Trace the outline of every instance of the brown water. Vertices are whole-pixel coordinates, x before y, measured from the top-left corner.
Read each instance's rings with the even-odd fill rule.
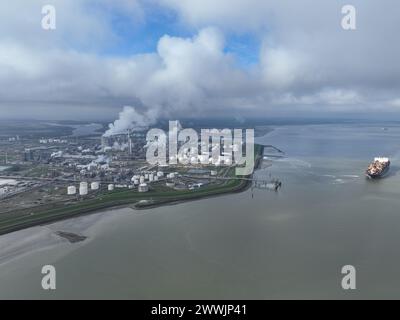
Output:
[[[272,167],[256,172],[259,177],[276,177],[282,180],[283,188],[279,193],[257,190],[242,193],[142,211],[124,209],[73,219],[43,228],[39,227],[4,236],[0,238],[0,298],[86,298],[177,299],[202,298],[206,299],[333,298],[397,298],[400,290],[400,249],[400,177],[397,173],[400,127],[391,127],[385,132],[380,125],[356,126],[314,126],[282,127],[260,139],[265,143],[275,145],[286,152],[286,158],[274,161]],[[380,181],[367,181],[362,174],[371,158],[378,155],[389,155],[393,161],[390,177]],[[41,266],[52,263],[57,269],[57,290],[48,293],[41,289]],[[357,290],[349,292],[341,289],[341,267],[349,263],[357,268]],[[86,241],[72,245],[51,234],[55,230],[73,231],[89,237]],[[28,247],[29,253],[10,259],[1,254],[10,244],[25,238],[29,234],[33,239],[16,247],[21,252]],[[8,250],[9,257],[14,250]]]

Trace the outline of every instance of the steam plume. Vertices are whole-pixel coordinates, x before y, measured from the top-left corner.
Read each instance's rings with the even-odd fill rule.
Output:
[[[104,133],[103,137],[108,137],[113,135],[122,134],[126,133],[127,130],[138,131],[142,130],[155,123],[156,119],[155,115],[150,112],[144,113],[140,113],[133,107],[129,106],[125,106],[119,114],[119,118],[112,123],[109,124],[109,129]]]

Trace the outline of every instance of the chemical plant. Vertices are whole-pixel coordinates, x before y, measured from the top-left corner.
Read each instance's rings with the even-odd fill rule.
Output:
[[[26,134],[0,136],[0,213],[20,211],[24,213],[35,213],[81,203],[92,200],[105,200],[105,195],[118,194],[124,191],[134,194],[149,194],[149,198],[154,200],[155,196],[172,195],[176,192],[196,192],[211,186],[225,185],[233,167],[228,163],[219,167],[197,164],[158,166],[149,165],[145,158],[146,152],[146,130],[126,130],[118,134],[103,134],[108,130],[105,125],[96,124],[95,129],[85,134],[75,134],[77,126],[73,126],[69,133],[67,126],[42,124],[47,129],[43,135],[33,130]],[[78,126],[84,128],[94,126],[92,123]]]

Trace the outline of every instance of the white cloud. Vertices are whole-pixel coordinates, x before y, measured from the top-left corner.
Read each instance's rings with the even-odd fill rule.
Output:
[[[284,89],[289,87],[297,81],[302,80],[307,77],[306,63],[300,53],[291,52],[281,48],[270,48],[266,45],[264,45],[261,52],[261,57],[260,59],[263,76],[267,86],[271,88]]]
[[[270,113],[284,105],[294,110],[299,106],[307,106],[309,111],[353,108],[388,101],[387,106],[397,106],[400,87],[400,46],[398,39],[400,5],[394,0],[353,1],[359,15],[357,32],[346,32],[340,27],[341,1],[319,2],[308,0],[291,1],[285,0],[219,0],[152,0],[151,4],[158,3],[178,13],[182,22],[196,30],[194,36],[185,38],[167,34],[160,38],[154,52],[122,57],[99,54],[101,48],[113,46],[120,38],[114,28],[116,14],[131,18],[132,24],[144,23],[152,10],[140,0],[101,0],[52,1],[57,10],[57,31],[45,33],[40,27],[41,5],[48,3],[43,0],[17,0],[0,6],[0,28],[8,31],[0,34],[0,110],[10,112],[19,108],[32,111],[60,107],[68,118],[75,113],[89,112],[94,116],[99,116],[93,110],[118,110],[124,105],[133,105],[139,109],[151,108],[157,114],[177,117],[219,114],[254,115]],[[231,34],[242,35],[250,32],[262,41],[259,60],[247,69],[237,63],[236,57],[225,50]]]
[[[210,101],[222,98],[220,107],[225,108],[226,104],[222,101],[224,97],[231,99],[242,94],[252,81],[244,71],[235,68],[232,57],[224,53],[224,38],[217,29],[205,28],[192,38],[184,38],[164,36],[159,41],[156,53],[145,54],[124,58],[99,57],[95,55],[55,49],[44,51],[29,49],[13,42],[1,45],[0,80],[4,85],[0,87],[0,94],[4,102],[16,100],[15,91],[20,90],[17,100],[39,102],[50,104],[63,101],[78,104],[85,102],[92,105],[98,103],[103,104],[113,100],[118,108],[121,99],[126,105],[131,101],[139,101],[143,108],[148,106],[163,115],[181,111],[187,115],[201,114],[218,110]]]

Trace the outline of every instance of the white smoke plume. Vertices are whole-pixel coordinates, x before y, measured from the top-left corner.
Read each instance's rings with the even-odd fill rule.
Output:
[[[134,107],[129,106],[125,106],[119,114],[119,118],[112,123],[109,124],[109,129],[105,132],[103,136],[106,137],[119,134],[123,134],[127,132],[127,130],[138,131],[143,130],[156,122],[156,118],[155,114],[149,111],[146,113],[141,113],[137,111]]]

